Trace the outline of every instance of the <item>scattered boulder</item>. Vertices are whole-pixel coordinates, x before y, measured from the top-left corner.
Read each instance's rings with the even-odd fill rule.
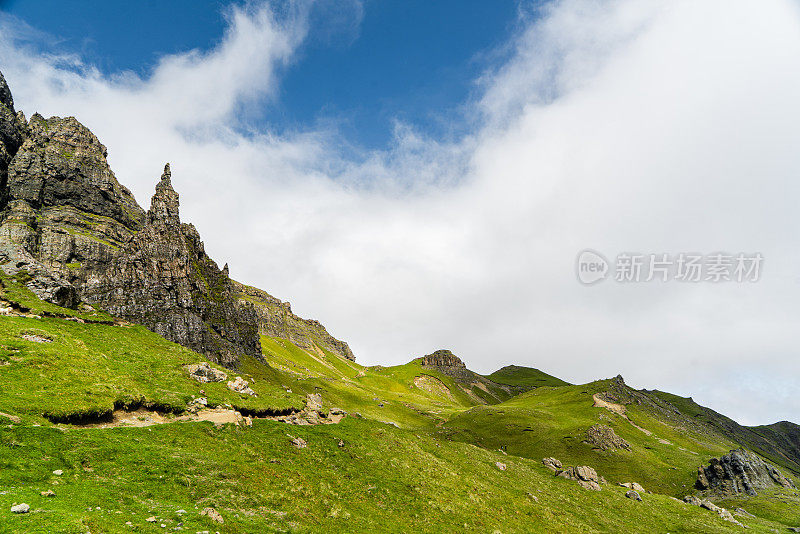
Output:
[[[625,495],[627,498],[638,501],[642,502],[642,498],[639,492],[632,490],[628,490]]]
[[[754,518],[756,517],[752,514],[751,514],[742,508],[738,508],[734,509],[734,514],[741,517]]]
[[[720,458],[712,458],[708,467],[699,467],[695,487],[700,490],[708,490],[720,496],[731,496],[743,494],[753,496],[757,495],[757,490],[764,490],[775,486],[794,489],[795,485],[792,480],[788,479],[775,467],[767,463],[754,453],[739,448]]]
[[[188,365],[187,369],[191,378],[203,383],[212,382],[221,382],[227,379],[227,374],[220,370],[213,368],[206,362],[196,364]]]
[[[592,446],[593,449],[604,451],[608,451],[622,449],[630,451],[631,447],[627,441],[617,435],[611,427],[600,424],[596,424],[586,430],[586,439],[584,442]]]
[[[293,446],[294,446],[298,449],[306,448],[307,447],[307,443],[304,439],[300,437],[295,437],[297,438],[293,438],[291,442]]]
[[[25,340],[32,342],[43,344],[52,342],[52,340],[46,337],[36,334],[32,334],[22,334],[20,337]]]
[[[249,387],[249,383],[241,377],[238,376],[232,381],[227,382],[227,387],[233,391],[243,394],[251,396],[257,396],[254,390]]]
[[[146,518],[145,522],[155,523],[157,520],[155,516],[153,516]]]
[[[684,497],[684,502],[697,506],[716,513],[724,520],[744,528],[744,526],[737,520],[736,520],[731,512],[726,509],[722,508],[707,500],[702,500],[695,496],[690,496]]]
[[[63,475],[63,470],[60,469],[52,471],[54,472],[51,473],[56,476],[60,476]]]
[[[545,467],[555,472],[561,471],[562,467],[562,463],[558,460],[552,457],[548,457],[543,459],[542,461]]]
[[[46,497],[54,497],[55,495],[55,493],[51,490],[48,490],[40,492],[40,495]]]
[[[24,514],[29,513],[30,509],[29,505],[25,503],[23,503],[12,506],[10,510],[12,513],[19,514]]]
[[[504,463],[498,461],[495,464],[498,469],[502,471],[506,471],[507,467],[508,466]]]
[[[201,516],[206,516],[213,521],[222,524],[224,523],[224,520],[220,513],[211,507],[205,507],[200,513]]]
[[[580,485],[586,489],[597,491],[601,490],[597,473],[593,468],[586,466],[579,466],[575,467],[569,467],[563,470],[556,472],[556,476],[577,481],[579,485]]]
[[[620,483],[619,486],[627,488],[640,493],[647,493],[643,487],[639,484],[635,482],[627,482],[625,483]]]

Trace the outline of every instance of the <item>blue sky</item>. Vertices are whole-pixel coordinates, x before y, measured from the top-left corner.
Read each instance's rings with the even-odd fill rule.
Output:
[[[337,0],[316,1],[308,17],[309,34],[282,75],[278,96],[256,110],[249,109],[250,121],[257,128],[266,124],[273,132],[304,131],[321,122],[335,125],[349,143],[368,149],[381,147],[391,140],[395,120],[403,121],[440,138],[460,134],[462,106],[476,93],[474,80],[509,52],[503,46],[519,27],[519,3],[515,0],[367,0],[363,3]],[[146,78],[160,57],[193,49],[209,50],[221,40],[227,23],[223,15],[230,3],[218,0],[122,1],[63,0],[13,1],[0,2],[3,10],[53,38],[48,41],[62,52],[73,52],[108,75],[129,69]]]

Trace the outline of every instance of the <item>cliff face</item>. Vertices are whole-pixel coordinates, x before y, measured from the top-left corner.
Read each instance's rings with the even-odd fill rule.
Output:
[[[194,226],[181,223],[179,216],[179,199],[171,184],[171,172],[168,164],[159,182],[144,224],[107,264],[96,270],[83,287],[82,294],[86,300],[101,307],[110,313],[144,325],[164,337],[204,354],[213,361],[235,368],[240,352],[261,358],[261,349],[256,323],[256,316],[253,307],[239,302],[228,277],[205,252],[203,244]]]
[[[292,313],[290,302],[284,302],[261,290],[234,281],[235,289],[241,302],[252,304],[258,319],[258,327],[260,334],[285,339],[306,350],[314,352],[322,348],[355,362],[355,357],[347,343],[339,340],[330,335],[324,326],[319,321],[303,319]]]
[[[25,270],[29,288],[41,298],[65,307],[95,304],[114,315],[146,326],[164,337],[206,355],[211,360],[233,368],[242,353],[261,358],[257,316],[251,305],[240,302],[229,278],[206,254],[195,227],[180,222],[178,196],[172,187],[169,166],[165,169],[147,214],[138,205],[129,190],[119,183],[107,163],[107,151],[97,138],[74,118],[46,118],[34,114],[29,122],[14,110],[11,93],[0,73],[0,269],[10,276]]]

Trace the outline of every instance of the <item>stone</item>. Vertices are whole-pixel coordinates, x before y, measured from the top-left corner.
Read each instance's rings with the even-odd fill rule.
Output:
[[[498,461],[495,464],[498,469],[502,471],[506,471],[507,467],[508,466],[504,463]]]
[[[202,363],[188,365],[186,368],[190,377],[202,383],[215,382],[221,382],[227,380],[228,376],[225,372],[212,367],[206,362],[200,362]]]
[[[624,483],[620,483],[619,486],[627,488],[640,493],[642,494],[646,493],[645,489],[639,484],[635,482],[628,482]]]
[[[23,339],[31,342],[43,344],[52,342],[52,340],[46,337],[41,336],[36,334],[22,334],[20,337]]]
[[[789,489],[795,489],[795,483],[786,477],[774,466],[766,462],[754,453],[741,449],[737,449],[720,458],[712,458],[708,466],[699,467],[695,487],[700,490],[707,490],[719,496],[724,497],[739,495],[745,495],[756,496],[758,491],[774,487],[781,487]]]
[[[628,490],[625,494],[626,497],[633,500],[640,501],[641,503],[642,499],[642,498],[639,492],[632,490]]]
[[[631,447],[629,443],[618,436],[612,428],[601,424],[597,424],[587,429],[585,443],[589,444],[594,449],[604,451],[609,451],[621,449],[630,451]]]
[[[593,468],[586,466],[579,466],[575,467],[569,467],[563,470],[555,472],[557,476],[571,480],[577,481],[580,486],[586,489],[597,491],[601,491],[601,487],[599,483],[599,478],[596,472]]]
[[[543,459],[542,461],[545,467],[555,472],[559,471],[562,467],[562,463],[558,460],[552,457],[548,457]]]
[[[696,496],[692,495],[688,495],[684,497],[683,501],[688,504],[695,506],[700,506],[702,502],[702,500]]]
[[[213,521],[222,524],[225,522],[221,514],[212,507],[205,507],[200,513],[201,516],[206,516]]]
[[[20,514],[24,514],[29,513],[30,509],[29,505],[25,503],[21,503],[13,506],[10,508],[11,513]]]
[[[756,517],[752,514],[751,514],[739,506],[738,508],[735,508],[733,513],[738,516],[750,518],[754,518]]]
[[[51,490],[48,490],[40,492],[40,495],[46,497],[54,497],[55,495],[55,493]]]
[[[227,382],[227,386],[230,390],[246,395],[253,396],[257,396],[254,390],[249,387],[249,383],[240,376],[236,376],[236,378],[232,381]]]
[[[298,438],[293,438],[291,442],[293,446],[294,446],[298,449],[306,448],[307,447],[307,443],[303,438],[297,437]]]
[[[155,516],[151,516],[145,519],[146,522],[155,523],[157,520]]]
[[[60,476],[63,475],[63,470],[60,469],[52,471],[54,472],[51,473],[56,476]]]

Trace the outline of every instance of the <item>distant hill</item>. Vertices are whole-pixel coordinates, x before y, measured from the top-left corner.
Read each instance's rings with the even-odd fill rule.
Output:
[[[509,365],[498,370],[486,377],[497,383],[529,389],[546,386],[551,387],[571,385],[569,383],[562,380],[537,369],[523,366]]]

